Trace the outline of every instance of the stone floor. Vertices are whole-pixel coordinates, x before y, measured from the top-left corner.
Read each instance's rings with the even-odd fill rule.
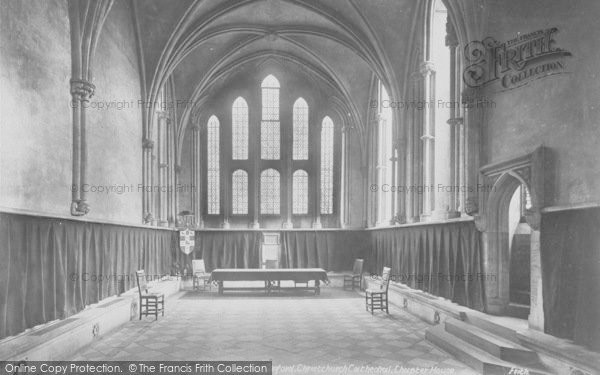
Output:
[[[353,375],[360,367],[366,373],[402,374],[408,368],[438,368],[431,374],[476,374],[465,365],[455,360],[448,354],[436,348],[424,339],[424,332],[428,324],[392,305],[389,316],[379,311],[372,315],[364,310],[364,301],[359,294],[326,286],[318,297],[307,292],[266,296],[260,292],[248,293],[231,292],[222,296],[207,292],[183,292],[167,301],[166,315],[155,322],[153,318],[131,321],[119,330],[102,337],[96,342],[76,353],[74,360],[272,360],[274,373],[312,373],[309,366],[329,366],[333,368],[353,365]]]

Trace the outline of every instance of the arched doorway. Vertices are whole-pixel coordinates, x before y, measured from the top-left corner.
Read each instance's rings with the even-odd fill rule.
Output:
[[[481,175],[479,213],[476,217],[476,225],[482,233],[483,257],[484,269],[486,274],[485,287],[486,312],[495,315],[517,315],[522,318],[528,318],[530,328],[543,330],[543,314],[540,253],[540,211],[544,203],[545,190],[549,187],[544,172],[548,167],[544,162],[544,148],[540,147],[530,154],[485,166],[480,169]],[[514,234],[521,223],[521,231],[526,232],[529,239],[529,247],[524,246],[519,255],[510,253]],[[519,209],[518,222],[514,225],[515,218],[511,216],[511,202],[516,193],[521,195],[524,207]],[[525,257],[525,253],[529,254],[529,265],[517,264],[520,256]],[[529,309],[525,303],[529,295]],[[514,288],[511,294],[511,282]],[[527,278],[530,282],[527,289]]]
[[[509,204],[508,223],[508,229],[509,245],[508,249],[509,257],[509,303],[507,315],[523,319],[527,319],[529,314],[530,306],[530,296],[531,238],[531,228],[527,222],[525,216],[525,211],[531,208],[530,195],[526,186],[522,185],[515,190]]]

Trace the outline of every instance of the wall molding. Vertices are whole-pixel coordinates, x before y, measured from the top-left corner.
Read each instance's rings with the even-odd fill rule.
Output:
[[[173,231],[178,230],[177,228],[160,227],[145,225],[138,223],[131,223],[119,221],[106,220],[89,218],[81,216],[74,217],[74,216],[41,211],[4,207],[0,206],[0,213],[4,213],[11,214],[37,217],[51,219],[61,219],[80,222],[84,222],[96,224],[116,225],[119,226],[149,229]]]

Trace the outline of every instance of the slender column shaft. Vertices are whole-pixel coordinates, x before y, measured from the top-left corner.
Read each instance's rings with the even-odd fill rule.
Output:
[[[434,166],[435,151],[434,147],[435,131],[435,107],[433,104],[435,100],[435,72],[431,62],[424,62],[421,66],[420,71],[423,77],[423,100],[424,106],[422,116],[422,134],[421,138],[423,145],[423,216],[429,216],[433,212],[435,199],[434,188],[435,164]]]

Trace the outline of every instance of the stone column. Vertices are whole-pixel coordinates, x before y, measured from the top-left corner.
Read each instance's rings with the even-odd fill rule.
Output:
[[[322,122],[316,121],[316,132],[315,147],[317,148],[318,152],[315,153],[315,165],[317,165],[317,169],[315,169],[319,172],[315,174],[313,189],[314,193],[314,199],[313,212],[314,214],[312,227],[316,229],[322,228],[321,217],[321,140]]]
[[[421,138],[423,145],[423,210],[421,216],[423,221],[430,220],[434,208],[435,196],[434,183],[435,185],[435,167],[434,163],[435,157],[435,108],[434,104],[435,98],[435,74],[433,62],[426,61],[420,65],[420,72],[423,79],[423,90],[422,100],[424,105],[422,116],[422,133]]]
[[[350,140],[349,141],[350,133],[350,128],[348,125],[344,124],[341,129],[342,133],[341,152],[341,182],[340,191],[341,199],[339,216],[340,214],[340,221],[342,228],[349,226],[349,193],[350,181],[349,166],[350,162],[348,153]]]
[[[421,83],[422,77],[420,73],[416,72],[410,76],[410,84],[407,103],[413,103],[407,111],[405,116],[407,145],[406,143],[405,179],[402,193],[404,197],[406,221],[410,223],[418,221],[421,211],[420,207],[422,203],[421,197],[414,188],[422,185],[421,177],[422,173],[421,160],[421,149],[422,147],[420,139],[420,115],[417,104],[420,100]]]
[[[158,156],[157,154],[158,162],[158,226],[168,226],[167,215],[167,190],[166,192],[167,184],[167,170],[168,166],[167,161],[167,132],[166,130],[168,126],[169,120],[166,113],[160,112],[158,115]]]
[[[451,128],[450,131],[450,156],[449,160],[450,176],[450,185],[452,189],[448,196],[448,206],[444,215],[446,219],[459,217],[461,206],[461,193],[466,187],[464,186],[460,175],[462,167],[460,162],[461,140],[462,114],[460,104],[460,85],[461,79],[459,55],[457,54],[458,40],[453,24],[448,20],[446,24],[446,28],[447,34],[445,40],[446,47],[448,46],[450,54],[450,117],[447,122]]]
[[[462,96],[462,101],[465,109],[462,128],[463,133],[461,138],[463,145],[463,149],[462,154],[464,158],[462,169],[463,169],[463,184],[473,189],[467,189],[463,194],[464,212],[470,215],[478,212],[479,208],[479,195],[476,188],[479,181],[479,173],[481,153],[482,148],[480,143],[481,135],[481,128],[483,124],[483,111],[480,107],[481,97],[481,88],[468,88],[463,89]]]
[[[71,215],[76,216],[82,216],[88,213],[90,209],[86,201],[86,193],[84,186],[87,182],[87,151],[86,128],[86,113],[87,103],[94,92],[95,86],[89,81],[78,79],[72,79],[70,82],[71,87],[70,91],[72,96],[73,136],[73,158]]]
[[[292,165],[293,151],[291,147],[281,147],[280,152],[280,156],[282,161],[282,165],[280,177],[280,191],[284,194],[281,194],[280,202],[281,218],[283,219],[282,228],[286,229],[293,228],[292,216],[293,212],[293,190],[292,183],[293,167]],[[287,102],[287,98],[282,102],[283,107],[280,111],[281,115],[280,121],[281,137],[283,140],[288,139],[292,139],[293,135],[291,130],[293,123],[293,113],[291,109],[293,107],[293,103]]]
[[[143,207],[143,222],[146,224],[152,224],[154,220],[152,202],[152,176],[153,152],[154,142],[148,138],[144,138],[142,142],[143,154],[143,168],[142,185]]]
[[[390,164],[391,172],[391,180],[390,182],[391,186],[396,187],[398,186],[397,171],[398,173],[398,162],[399,160],[397,150],[397,145],[395,141],[392,147],[392,154],[390,158],[391,166]],[[392,212],[392,216],[389,221],[389,225],[395,225],[400,214],[398,210],[398,192],[390,188],[391,200],[390,204],[393,206]]]
[[[191,193],[192,209],[194,213],[194,218],[196,229],[200,229],[204,227],[203,219],[201,186],[202,182],[202,153],[200,127],[197,121],[194,121],[191,127],[192,133],[192,166]]]
[[[169,120],[167,124],[166,134],[167,144],[167,195],[167,219],[169,226],[176,226],[177,213],[175,209],[175,205],[177,192],[175,166],[175,134],[173,122]]]

